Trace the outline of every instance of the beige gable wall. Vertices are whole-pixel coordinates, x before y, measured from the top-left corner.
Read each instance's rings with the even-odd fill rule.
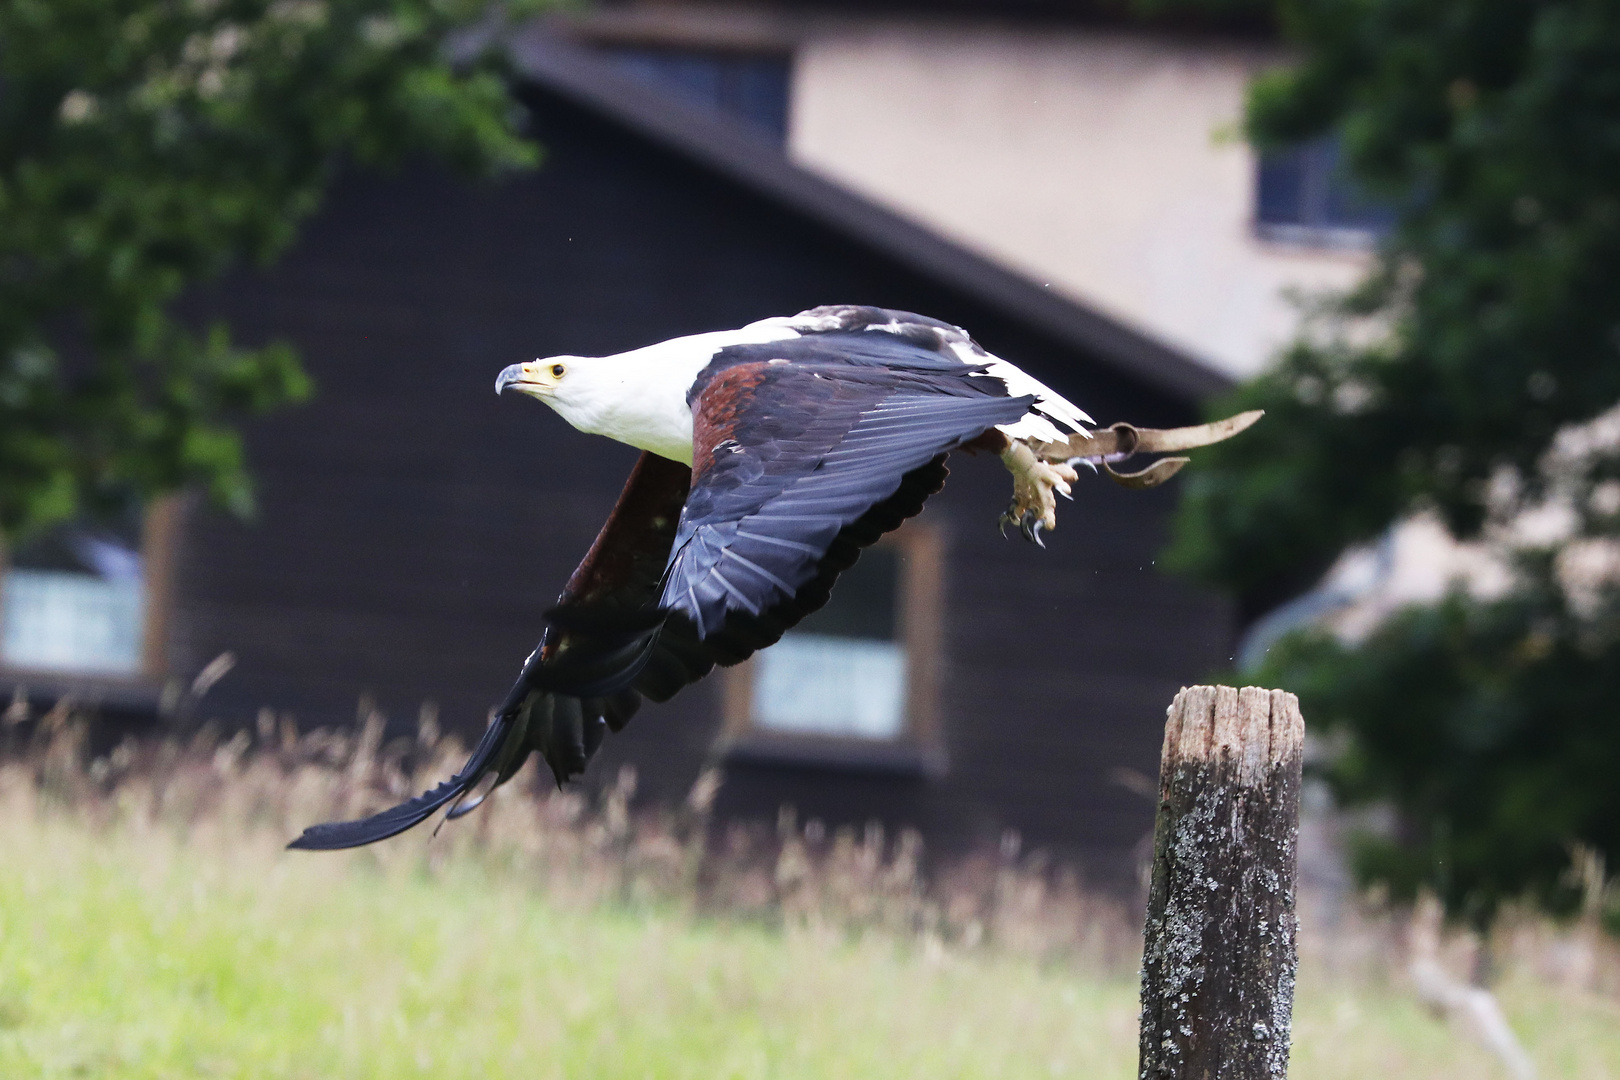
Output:
[[[1363,255],[1286,248],[1260,242],[1252,234],[1254,160],[1237,134],[1246,83],[1276,55],[1259,48],[1114,32],[990,29],[899,23],[822,25],[796,42],[790,149],[796,160],[1065,293],[1148,330],[1235,376],[1253,373],[1290,334],[1297,316],[1285,293],[1348,286],[1366,266]]]

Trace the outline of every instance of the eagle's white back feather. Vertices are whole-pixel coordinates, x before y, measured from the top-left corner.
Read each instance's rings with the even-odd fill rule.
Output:
[[[824,308],[793,316],[763,319],[737,329],[678,337],[630,351],[602,357],[554,357],[567,366],[567,375],[545,401],[573,426],[691,466],[693,459],[693,416],[686,397],[696,378],[720,350],[731,346],[768,343],[840,329],[839,317]],[[985,366],[983,377],[1001,380],[1010,396],[1034,395],[1036,402],[1031,411],[1016,422],[997,428],[1012,439],[1062,442],[1094,422],[1085,412],[1013,364],[983,350],[964,330],[938,324],[929,326],[949,352],[964,364]],[[893,322],[865,326],[866,332],[899,332],[917,324]]]

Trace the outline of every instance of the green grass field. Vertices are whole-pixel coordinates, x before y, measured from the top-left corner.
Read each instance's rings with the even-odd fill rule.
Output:
[[[14,800],[0,827],[0,1069],[2,1077],[607,1078],[1132,1077],[1135,1063],[1135,983],[1130,971],[1089,971],[985,950],[940,952],[874,935],[862,940],[804,930],[778,932],[743,920],[696,920],[676,909],[631,910],[558,901],[518,871],[493,869],[486,860],[456,856],[430,872],[424,860],[284,853],[274,830],[91,826]],[[1326,982],[1307,965],[1301,975],[1292,1076],[1302,1078],[1492,1077],[1497,1066],[1424,1012],[1398,986]],[[1515,979],[1502,990],[1505,1006],[1545,1077],[1620,1078],[1620,1008],[1612,1000],[1558,992]]]

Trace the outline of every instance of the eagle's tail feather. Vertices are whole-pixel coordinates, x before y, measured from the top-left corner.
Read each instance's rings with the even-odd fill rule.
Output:
[[[485,775],[523,748],[525,723],[519,713],[502,714],[494,719],[461,770],[439,786],[415,798],[366,818],[351,821],[323,823],[306,828],[303,834],[289,844],[289,848],[307,850],[335,850],[361,846],[396,835],[420,823],[441,808],[465,797]]]

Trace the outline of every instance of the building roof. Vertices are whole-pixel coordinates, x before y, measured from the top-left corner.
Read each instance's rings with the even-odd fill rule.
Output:
[[[1230,388],[1231,380],[1170,345],[1084,305],[1051,293],[1047,288],[791,162],[780,149],[739,129],[735,123],[656,90],[537,23],[514,34],[508,45],[518,75],[645,137],[650,141],[942,283],[955,287],[1111,367],[1179,398],[1197,400]]]

